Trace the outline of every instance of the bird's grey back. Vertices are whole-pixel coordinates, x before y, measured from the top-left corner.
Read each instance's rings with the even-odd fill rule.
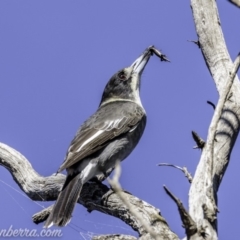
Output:
[[[61,172],[65,168],[66,168],[85,158],[90,155],[104,147],[106,143],[117,137],[122,134],[130,131],[138,125],[140,121],[144,118],[146,122],[146,118],[145,111],[142,107],[135,103],[130,101],[118,101],[116,102],[110,102],[104,105],[99,107],[95,114],[94,114],[84,122],[78,130],[68,150],[67,155],[65,160],[60,168]],[[93,136],[99,134],[98,138],[95,138],[91,141],[89,141]],[[88,144],[84,143],[88,142]]]

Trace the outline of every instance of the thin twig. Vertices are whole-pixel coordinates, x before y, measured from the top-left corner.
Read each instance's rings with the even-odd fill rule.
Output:
[[[189,183],[192,183],[193,178],[192,177],[190,173],[188,171],[186,167],[182,167],[175,165],[167,163],[159,163],[158,166],[168,166],[173,167],[182,171],[187,179],[188,179]]]
[[[215,104],[210,101],[207,101],[208,104],[212,106],[215,111],[215,106],[216,108]]]
[[[115,192],[126,206],[135,218],[142,224],[145,229],[152,237],[153,238],[157,240],[161,240],[159,236],[154,231],[150,225],[145,222],[142,218],[142,217],[132,206],[125,198],[123,194],[123,193],[119,180],[121,173],[121,168],[119,163],[117,163],[115,169],[115,173],[112,179],[108,178],[108,181]]]
[[[200,48],[200,42],[198,41],[192,40],[188,40],[186,41],[191,42],[195,44]]]

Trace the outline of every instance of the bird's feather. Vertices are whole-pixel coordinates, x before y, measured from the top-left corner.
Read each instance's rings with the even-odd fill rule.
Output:
[[[144,110],[137,104],[133,102],[126,101],[122,101],[117,104],[113,102],[105,105],[99,108],[95,114],[93,115],[81,126],[70,145],[65,159],[63,163],[59,168],[58,172],[70,167],[74,164],[89,156],[102,148],[110,141],[122,134],[127,132],[133,130],[145,114]]]
[[[52,226],[53,224],[59,226],[65,226],[70,221],[72,212],[77,201],[82,187],[82,182],[80,178],[80,172],[79,174],[72,176],[73,175],[68,175],[62,190],[59,195],[57,200],[53,207],[53,208],[44,226],[48,228]]]

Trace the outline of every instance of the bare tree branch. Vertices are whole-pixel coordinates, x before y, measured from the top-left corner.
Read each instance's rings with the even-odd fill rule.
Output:
[[[176,204],[178,208],[181,218],[183,225],[186,231],[187,238],[190,238],[191,236],[196,234],[198,230],[196,224],[191,217],[184,207],[181,201],[173,195],[170,191],[166,186],[163,186],[166,192]]]
[[[217,130],[217,126],[218,124],[223,111],[223,108],[228,96],[234,80],[237,72],[239,68],[240,60],[240,56],[239,54],[234,63],[234,65],[232,71],[230,72],[229,73],[230,76],[226,79],[226,85],[220,93],[220,95],[219,100],[214,113],[213,118],[210,125],[208,135],[208,147],[210,148],[208,152],[210,161],[212,166],[210,170],[212,176],[213,166],[213,152],[215,136]]]
[[[150,234],[152,238],[157,240],[161,240],[161,238],[159,234],[149,225],[147,221],[145,221],[140,212],[131,205],[125,197],[122,190],[119,180],[121,173],[121,168],[119,163],[117,163],[115,169],[115,173],[112,179],[112,181],[109,177],[108,180],[114,190],[118,195],[123,203],[129,210],[135,218],[139,220],[144,228],[145,228],[146,232]]]
[[[136,240],[138,239],[132,236],[126,235],[115,234],[111,234],[113,235],[105,235],[95,236],[91,239],[94,240]]]
[[[209,128],[208,137],[190,189],[189,196],[189,210],[190,214],[197,224],[198,228],[204,229],[209,239],[217,239],[217,192],[231,156],[230,155],[239,131],[240,107],[240,84],[236,75],[239,65],[239,56],[233,65],[224,40],[215,0],[191,0],[191,4],[197,33],[204,58],[210,72],[214,80],[220,96],[218,103],[216,107],[212,121]]]
[[[240,8],[240,0],[227,0],[236,6]]]
[[[39,175],[32,167],[28,160],[21,154],[12,148],[0,142],[0,164],[10,172],[15,181],[26,195],[33,200],[42,201],[51,201],[56,199],[60,191],[65,180],[65,175],[61,174],[56,174],[46,177]],[[122,220],[140,234],[140,239],[150,239],[145,229],[139,220],[135,218],[122,202],[118,195],[111,189],[110,189],[105,185],[98,181],[90,181],[84,185],[78,202],[87,208],[89,212],[96,210],[106,214],[114,216]],[[136,197],[128,193],[123,192],[124,197],[126,198],[130,205],[134,206],[137,211],[141,213],[142,218],[158,232],[163,240],[178,240],[179,238],[169,229],[168,225],[158,209]],[[39,223],[46,220],[51,210],[51,206],[32,216],[35,223]]]
[[[203,149],[203,148],[205,145],[205,141],[194,131],[192,131],[192,136],[197,145],[197,146],[192,147],[194,148],[197,149],[195,148]]]
[[[192,183],[192,177],[190,173],[188,171],[186,167],[180,167],[176,165],[165,163],[159,163],[158,166],[168,166],[173,167],[182,171],[187,179],[188,179],[189,183]]]

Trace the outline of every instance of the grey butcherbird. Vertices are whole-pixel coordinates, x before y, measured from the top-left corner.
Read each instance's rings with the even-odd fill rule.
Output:
[[[130,66],[121,70],[114,74],[105,87],[99,107],[95,113],[87,120],[83,124],[79,129],[71,143],[64,161],[57,172],[67,169],[67,177],[62,189],[54,206],[44,226],[49,227],[53,225],[60,226],[64,226],[69,223],[75,204],[79,197],[83,184],[92,178],[98,176],[106,176],[109,171],[114,169],[116,162],[124,160],[132,151],[138,143],[143,133],[146,123],[146,113],[142,105],[139,93],[141,75],[151,55],[156,49],[152,46],[145,50],[141,56]]]

